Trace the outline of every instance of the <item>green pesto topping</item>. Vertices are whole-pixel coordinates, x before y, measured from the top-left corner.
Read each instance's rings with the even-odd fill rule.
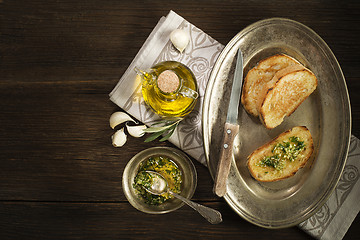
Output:
[[[293,162],[297,157],[305,148],[305,146],[304,141],[300,141],[300,137],[293,136],[289,138],[289,141],[284,141],[280,143],[276,144],[272,150],[273,155],[264,157],[257,165],[263,167],[271,167],[277,170],[281,170],[284,168],[286,161],[288,161]]]
[[[152,156],[147,159],[141,163],[139,169],[135,178],[134,179],[133,187],[140,198],[146,203],[150,205],[158,205],[163,203],[168,199],[172,198],[172,195],[168,193],[165,193],[161,195],[155,195],[148,192],[143,188],[150,188],[152,181],[152,176],[144,171],[154,171],[160,173],[165,179],[168,183],[168,186],[172,192],[180,193],[180,189],[182,181],[182,172],[172,160],[167,157],[163,156]]]

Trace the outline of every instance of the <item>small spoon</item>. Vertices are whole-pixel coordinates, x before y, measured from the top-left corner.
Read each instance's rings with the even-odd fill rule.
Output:
[[[167,192],[179,199],[198,212],[207,220],[211,223],[213,224],[217,224],[222,222],[222,217],[220,212],[211,208],[201,205],[181,196],[173,192],[169,189],[167,181],[166,181],[162,175],[156,172],[152,171],[144,171],[151,175],[152,179],[152,183],[150,187],[148,188],[144,187],[145,190],[152,194],[156,195],[160,195]]]

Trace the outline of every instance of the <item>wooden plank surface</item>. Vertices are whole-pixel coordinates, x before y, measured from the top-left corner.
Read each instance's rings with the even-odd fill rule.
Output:
[[[5,202],[0,205],[0,214],[9,216],[10,225],[5,225],[1,224],[0,229],[3,237],[10,239],[14,236],[19,237],[16,239],[48,239],[49,236],[59,239],[159,239],[195,239],[199,237],[202,239],[229,239],[237,237],[239,232],[241,232],[241,237],[247,239],[251,239],[259,228],[238,217],[234,212],[225,210],[229,207],[224,203],[207,203],[206,205],[220,210],[223,214],[224,222],[217,225],[211,225],[198,214],[188,207],[184,207],[172,213],[161,215],[156,215],[144,214],[129,207],[130,203],[48,203],[30,202],[24,203]],[[256,239],[267,239],[271,233],[271,239],[287,239],[287,236],[292,236],[291,239],[311,239],[307,234],[297,228],[290,228],[277,230],[262,229],[263,234],[260,234]],[[25,219],[33,219],[32,223]],[[37,214],[36,218],[32,217]]]
[[[0,154],[0,239],[121,239],[125,238],[188,239],[225,239],[229,238],[252,239],[307,239],[311,238],[296,227],[279,230],[263,229],[250,224],[237,215],[223,200],[212,193],[212,179],[205,166],[193,160],[198,173],[198,186],[193,199],[221,211],[225,220],[222,224],[214,226],[209,224],[190,208],[184,207],[174,213],[157,216],[144,214],[131,207],[122,192],[121,178],[125,165],[137,152],[153,146],[172,146],[172,144],[155,142],[144,143],[144,138],[136,139],[130,137],[124,148],[112,148],[110,137],[114,131],[108,125],[109,116],[120,109],[110,101],[108,95],[128,66],[161,16],[173,10],[220,42],[225,44],[244,27],[258,20],[271,17],[285,17],[302,22],[318,33],[328,44],[339,61],[345,76],[352,106],[353,134],[360,138],[360,70],[359,66],[360,46],[360,4],[355,1],[324,2],[320,1],[217,1],[140,1],[136,0],[128,1],[63,0],[55,1],[14,1],[0,0]],[[360,221],[358,216],[344,239],[355,239],[359,234]]]

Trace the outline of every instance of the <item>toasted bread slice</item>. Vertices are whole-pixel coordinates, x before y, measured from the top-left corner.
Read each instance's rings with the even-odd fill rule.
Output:
[[[256,106],[258,113],[260,113],[262,104],[264,100],[269,89],[273,88],[277,81],[284,76],[292,72],[293,72],[305,69],[305,68],[303,65],[299,64],[294,64],[296,65],[291,65],[280,70],[276,72],[271,80],[264,85],[264,86],[259,92],[257,104]]]
[[[261,61],[253,68],[248,72],[245,78],[242,92],[241,101],[246,111],[253,116],[258,117],[260,108],[264,98],[269,88],[272,88],[278,78],[282,77],[280,76],[274,77],[277,72],[283,75],[288,72],[297,70],[303,66],[292,58],[286,55],[278,54],[265,59]],[[288,68],[284,73],[279,71],[291,66],[296,66],[296,69]]]
[[[254,151],[248,158],[247,165],[252,176],[257,180],[263,182],[269,182],[276,181],[293,176],[298,170],[304,166],[312,154],[314,149],[312,137],[309,130],[304,126],[298,126],[300,127],[295,127],[281,134],[273,140]]]
[[[260,118],[263,123],[267,128],[271,129],[281,124],[285,116],[290,116],[303,101],[316,89],[317,85],[317,79],[315,75],[307,69],[298,71],[292,72],[287,74],[281,78],[276,82],[275,86],[268,91],[264,99],[260,109]]]

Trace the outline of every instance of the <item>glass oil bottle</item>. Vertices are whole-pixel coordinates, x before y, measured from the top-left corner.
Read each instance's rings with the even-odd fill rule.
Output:
[[[192,111],[196,103],[198,96],[198,88],[195,76],[189,68],[180,62],[172,61],[164,61],[166,62],[161,62],[151,67],[149,71],[144,71],[137,69],[135,69],[142,78],[142,95],[147,105],[157,114],[164,117],[184,117]]]

